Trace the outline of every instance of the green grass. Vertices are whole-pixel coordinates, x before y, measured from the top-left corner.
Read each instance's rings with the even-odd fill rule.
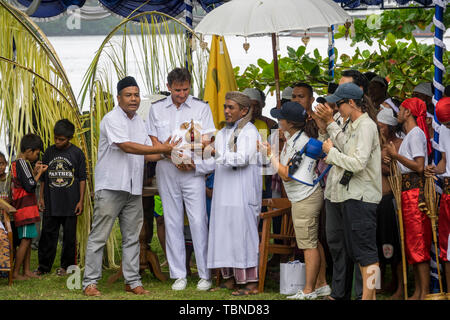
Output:
[[[196,285],[199,277],[188,277],[188,285],[185,291],[175,291],[171,290],[172,280],[170,279],[165,282],[161,282],[157,279],[147,270],[142,276],[142,281],[145,289],[149,290],[150,294],[146,296],[138,296],[124,291],[124,286],[123,277],[111,285],[107,284],[107,279],[112,275],[117,272],[117,269],[104,269],[102,279],[98,284],[98,288],[102,293],[102,297],[88,297],[84,296],[81,289],[68,290],[66,283],[68,276],[62,277],[56,275],[55,270],[59,267],[61,246],[58,244],[58,250],[52,272],[41,279],[33,279],[22,281],[15,281],[11,287],[8,286],[8,280],[0,278],[0,301],[5,300],[117,300],[227,300],[285,300],[287,296],[279,294],[279,282],[267,275],[266,279],[265,292],[261,294],[251,296],[237,297],[232,296],[230,290],[222,290],[215,292],[201,292],[196,290]],[[155,230],[151,246],[155,253],[156,252],[161,262],[165,260],[164,255],[157,238]],[[38,265],[37,250],[32,250],[31,265],[33,271]],[[119,247],[116,251],[116,261],[120,261],[121,252]],[[389,296],[378,294],[377,299],[384,300]],[[168,267],[162,269],[169,279]],[[120,240],[120,231],[116,229],[117,235]],[[390,281],[390,271],[387,276]],[[193,267],[193,272],[196,271]]]

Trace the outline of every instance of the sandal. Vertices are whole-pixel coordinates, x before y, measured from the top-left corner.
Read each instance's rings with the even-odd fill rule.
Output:
[[[58,268],[56,271],[56,275],[59,276],[63,276],[67,275],[66,270],[63,268]]]
[[[234,289],[234,285],[233,288],[229,288],[224,284],[226,283],[221,283],[218,287],[212,288],[211,288],[207,291],[211,292],[215,292],[220,290],[223,289],[231,290]]]

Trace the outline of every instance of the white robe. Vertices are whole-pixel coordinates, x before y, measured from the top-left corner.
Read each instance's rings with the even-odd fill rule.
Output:
[[[242,268],[250,268],[258,265],[259,242],[258,230],[259,216],[261,211],[262,189],[261,169],[258,163],[259,154],[256,148],[257,141],[261,139],[256,127],[249,122],[241,131],[237,140],[237,152],[230,152],[228,145],[229,140],[237,124],[232,128],[224,128],[218,132],[215,142],[216,155],[215,174],[209,231],[207,265],[208,269],[225,267]]]

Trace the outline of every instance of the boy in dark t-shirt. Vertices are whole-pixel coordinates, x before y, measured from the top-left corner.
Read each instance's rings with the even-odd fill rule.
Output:
[[[77,216],[83,213],[84,196],[86,181],[86,164],[85,157],[81,149],[70,143],[75,131],[74,125],[68,119],[61,119],[54,126],[54,138],[55,144],[49,147],[45,152],[42,160],[44,164],[48,165],[48,169],[43,177],[40,190],[39,206],[43,213],[43,220],[41,237],[38,252],[39,266],[35,273],[41,274],[50,273],[56,254],[59,231],[61,224],[63,228],[63,243],[61,255],[61,267],[57,269],[57,275],[65,275],[68,267],[76,264],[77,259],[76,244],[76,234]]]

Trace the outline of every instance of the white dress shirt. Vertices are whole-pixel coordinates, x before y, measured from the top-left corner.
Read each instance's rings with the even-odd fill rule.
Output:
[[[192,121],[201,125],[201,134],[206,134],[213,133],[216,131],[210,107],[207,103],[203,101],[190,96],[187,98],[186,102],[182,104],[177,108],[173,102],[172,97],[168,95],[168,97],[153,103],[149,113],[148,128],[148,135],[156,137],[159,141],[163,143],[171,136],[173,137],[180,128],[183,123]]]
[[[121,150],[117,144],[128,142],[133,142],[145,145],[152,145],[147,133],[146,126],[141,117],[136,114],[131,120],[120,106],[115,106],[113,110],[106,114],[102,120],[100,126],[100,136],[98,150],[98,158],[95,170],[95,191],[104,189],[129,192],[134,195],[141,195],[142,193],[144,166],[145,161],[143,155],[138,155],[127,153]]]

